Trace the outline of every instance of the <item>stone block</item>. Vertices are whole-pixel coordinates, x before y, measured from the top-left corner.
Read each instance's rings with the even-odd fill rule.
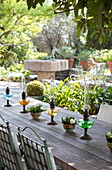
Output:
[[[40,71],[38,72],[42,71],[51,72],[55,71],[53,72],[57,71],[68,70],[68,61],[66,60],[25,60],[24,63],[24,68],[31,71]]]

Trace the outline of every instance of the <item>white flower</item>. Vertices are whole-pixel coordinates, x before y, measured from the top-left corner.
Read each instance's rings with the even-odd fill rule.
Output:
[[[70,124],[75,124],[76,121],[74,119],[70,119]]]

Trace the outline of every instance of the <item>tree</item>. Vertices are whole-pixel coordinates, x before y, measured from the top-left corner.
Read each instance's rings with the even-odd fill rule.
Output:
[[[1,0],[0,11],[1,15],[0,16],[0,66],[3,66],[7,68],[9,66],[14,63],[21,62],[19,61],[24,61],[26,52],[31,48],[29,47],[33,47],[33,44],[31,44],[31,40],[42,28],[41,24],[43,24],[48,21],[48,20],[51,16],[51,12],[47,10],[51,8],[50,6],[39,7],[41,6],[36,7],[36,9],[31,9],[28,11],[26,3],[23,1],[19,1],[17,4],[16,0],[3,0],[2,2]]]
[[[93,37],[101,43],[106,41],[105,31],[106,29],[109,33],[109,36],[112,36],[112,0],[53,0],[52,7],[53,5],[53,10],[55,14],[65,12],[67,16],[68,15],[69,15],[72,10],[74,13],[74,17],[73,19],[76,23],[77,21],[77,33],[80,37],[81,31],[86,32],[87,29],[92,34],[89,36]],[[45,0],[27,0],[28,9],[32,8],[36,8],[37,3],[38,4],[43,5],[43,2],[44,4]]]
[[[37,47],[38,51],[45,52],[47,52],[50,56],[51,54],[51,52],[55,51],[55,48],[58,48],[62,46],[69,46],[73,48],[76,48],[78,46],[78,42],[77,44],[79,38],[77,38],[76,33],[76,23],[75,23],[72,21],[70,19],[71,16],[67,17],[63,14],[59,14],[61,15],[57,15],[51,19],[48,23],[44,25],[42,30],[37,36],[33,38],[33,42],[36,47]]]

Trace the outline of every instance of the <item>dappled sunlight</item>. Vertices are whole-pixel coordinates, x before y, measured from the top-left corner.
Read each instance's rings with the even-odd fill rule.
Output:
[[[67,164],[71,165],[69,166],[74,166],[76,164],[72,162]]]

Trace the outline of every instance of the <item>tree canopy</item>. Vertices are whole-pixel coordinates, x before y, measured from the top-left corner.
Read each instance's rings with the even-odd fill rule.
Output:
[[[27,54],[29,49],[29,51],[33,51],[33,45],[31,42],[32,37],[34,37],[37,33],[41,31],[42,27],[42,25],[46,23],[49,19],[51,16],[51,11],[48,9],[51,9],[51,6],[45,6],[43,7],[39,6],[34,9],[31,9],[28,11],[26,3],[23,1],[19,1],[17,4],[16,0],[3,0],[2,2],[1,0],[0,11],[0,66],[8,67],[9,66],[13,63],[22,62],[25,58],[26,52]]]
[[[52,1],[53,11],[55,14],[65,12],[67,16],[68,15],[69,15],[72,10],[74,12],[74,16],[73,21],[77,22],[77,33],[80,37],[81,31],[85,32],[88,30],[90,33],[91,31],[91,37],[95,37],[94,38],[99,40],[100,44],[101,43],[106,41],[105,32],[105,30],[108,31],[108,32],[111,37],[112,33],[112,0],[54,0]],[[27,0],[27,3],[28,9],[32,8],[36,8],[36,6],[37,4],[44,5],[42,4],[48,0]],[[16,0],[18,1],[20,0]]]

